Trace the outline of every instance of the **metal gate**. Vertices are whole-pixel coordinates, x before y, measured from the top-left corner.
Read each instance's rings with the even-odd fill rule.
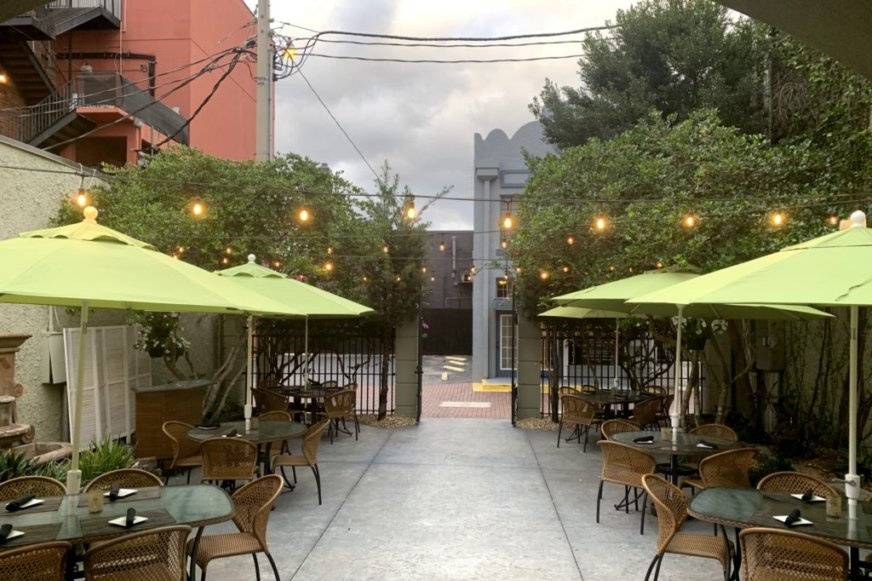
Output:
[[[339,385],[355,383],[357,392],[357,412],[363,414],[378,413],[380,396],[384,398],[386,412],[393,415],[395,408],[395,375],[394,332],[385,330],[377,324],[370,321],[310,320],[308,326],[308,353],[306,347],[305,323],[298,320],[257,320],[252,352],[255,387],[304,385],[308,381],[336,381]]]

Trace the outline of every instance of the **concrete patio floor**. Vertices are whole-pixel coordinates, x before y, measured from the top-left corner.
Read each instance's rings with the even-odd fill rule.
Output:
[[[656,520],[649,514],[644,537],[639,535],[639,514],[616,512],[612,506],[622,495],[622,487],[606,485],[601,524],[595,524],[595,502],[600,466],[598,447],[590,445],[585,455],[574,443],[555,448],[556,433],[528,432],[512,428],[508,421],[484,420],[427,419],[414,428],[392,431],[364,427],[359,443],[345,436],[332,446],[324,441],[319,453],[324,489],[324,504],[319,508],[312,474],[299,470],[300,486],[281,496],[269,522],[269,542],[283,580],[344,579],[568,579],[603,580],[642,579],[655,550]],[[661,580],[714,580],[723,578],[716,562],[669,555],[664,559]],[[213,562],[206,579],[255,579],[251,557],[237,557]],[[711,534],[711,525],[692,521],[689,528]],[[272,578],[265,558],[260,560],[264,580]],[[208,527],[205,534],[232,529],[232,525]]]

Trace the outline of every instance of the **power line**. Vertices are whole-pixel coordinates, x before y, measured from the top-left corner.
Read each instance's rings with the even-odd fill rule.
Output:
[[[316,42],[335,44],[362,46],[387,47],[416,48],[445,48],[449,49],[456,48],[499,48],[543,46],[577,44],[582,41],[578,39],[568,40],[562,40],[540,41],[516,43],[490,43],[486,44],[468,43],[457,43],[447,44],[422,42],[418,43],[404,42],[362,41],[318,38]],[[302,38],[299,37],[294,40],[309,40],[314,37]]]
[[[309,31],[315,33],[313,39],[328,35],[412,41],[413,42],[485,42],[518,40],[534,38],[550,38],[583,34],[598,31],[616,29],[619,25],[604,25],[580,28],[566,31],[526,33],[522,34],[484,37],[449,37],[433,36],[429,37],[358,32],[354,31],[332,30],[318,31],[281,20],[279,23]]]
[[[574,54],[547,56],[531,57],[505,58],[481,59],[411,59],[395,58],[348,56],[309,52],[308,56],[328,59],[370,62],[406,63],[415,64],[491,64],[512,63],[546,61],[572,59],[578,59],[585,56],[582,54]]]
[[[366,157],[336,117],[305,75],[300,71],[298,71],[300,75],[313,94],[351,145],[372,173],[378,183],[380,181],[380,177]]]

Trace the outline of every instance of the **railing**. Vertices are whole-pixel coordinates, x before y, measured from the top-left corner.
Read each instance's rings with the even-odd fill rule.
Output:
[[[103,8],[108,12],[118,18],[121,19],[122,0],[53,0],[45,6],[50,9],[64,9],[87,8]]]
[[[151,96],[148,91],[140,88],[119,74],[111,72],[80,73],[72,82],[60,87],[57,92],[49,96],[41,102],[21,112],[15,120],[16,138],[25,142],[30,142],[66,115],[82,106],[97,107],[117,107],[129,114],[168,136],[176,135],[176,140],[187,144],[188,135],[184,117]]]

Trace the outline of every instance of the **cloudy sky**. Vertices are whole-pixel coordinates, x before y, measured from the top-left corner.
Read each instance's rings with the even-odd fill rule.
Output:
[[[533,118],[527,107],[548,77],[563,85],[577,83],[575,59],[527,63],[450,65],[371,63],[313,58],[307,60],[303,72],[375,168],[387,160],[415,193],[435,193],[445,186],[453,186],[452,195],[469,196],[472,189],[473,136],[499,127],[510,134]],[[408,0],[272,0],[272,13],[277,27],[281,20],[317,30],[333,29],[419,36],[498,36],[574,29],[600,25],[614,18],[615,11],[632,3],[626,0]],[[276,143],[278,151],[304,154],[344,172],[349,179],[370,190],[374,186],[372,174],[312,94],[301,77],[292,77],[277,84]],[[378,57],[437,58],[441,59],[515,57],[575,54],[580,52],[577,44],[516,48],[444,49],[352,46],[320,43],[316,52]],[[425,215],[435,229],[472,228],[472,204],[460,201],[440,200]],[[306,36],[306,31],[284,25],[282,34]]]

